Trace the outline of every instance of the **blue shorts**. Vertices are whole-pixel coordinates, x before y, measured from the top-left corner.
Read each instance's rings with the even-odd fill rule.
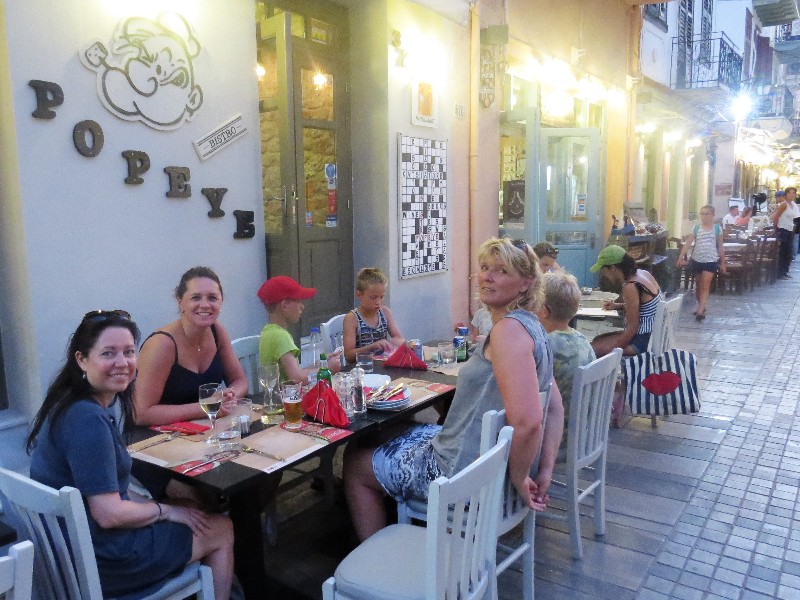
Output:
[[[421,500],[427,500],[430,483],[442,474],[434,455],[431,440],[441,430],[441,426],[429,424],[420,424],[414,426],[402,434],[378,447],[374,452],[372,458],[372,465],[376,478],[387,493],[398,501],[414,498]]]
[[[690,259],[689,267],[692,273],[697,274],[704,271],[714,273],[718,272],[719,266],[719,261],[705,262],[698,262]]]
[[[629,345],[633,345],[636,349],[638,354],[640,354],[646,351],[648,347],[649,341],[651,336],[651,332],[646,333],[637,333],[634,338],[630,341]]]

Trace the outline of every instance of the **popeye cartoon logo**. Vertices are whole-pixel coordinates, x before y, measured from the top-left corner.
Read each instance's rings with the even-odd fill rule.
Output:
[[[163,13],[155,21],[135,16],[121,22],[114,36],[110,54],[99,40],[78,54],[85,67],[97,72],[97,94],[105,108],[121,119],[142,122],[152,128],[162,130],[176,129],[191,119],[203,102],[202,89],[196,84],[192,60],[198,56],[201,48],[189,24],[183,16],[171,13]]]

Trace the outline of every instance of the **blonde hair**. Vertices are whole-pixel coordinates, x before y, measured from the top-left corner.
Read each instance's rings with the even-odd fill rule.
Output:
[[[555,271],[549,273],[545,273],[543,277],[544,301],[552,317],[559,321],[569,321],[574,317],[578,310],[581,298],[581,292],[576,277],[565,271]]]
[[[384,273],[380,269],[373,267],[369,267],[367,268],[363,268],[357,273],[356,282],[356,291],[364,293],[370,285],[387,285],[388,279]]]
[[[512,240],[507,237],[502,238],[491,238],[480,246],[478,254],[479,262],[490,256],[498,259],[508,268],[512,269],[524,278],[530,280],[530,284],[527,290],[523,292],[511,303],[507,307],[509,311],[519,308],[534,312],[540,308],[543,302],[543,296],[542,273],[539,267],[538,258],[529,245],[521,240]]]

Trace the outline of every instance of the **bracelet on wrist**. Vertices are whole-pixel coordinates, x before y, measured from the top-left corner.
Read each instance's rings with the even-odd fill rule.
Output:
[[[163,520],[163,513],[162,508],[160,503],[156,502],[156,505],[158,509],[158,515],[156,519],[157,522]]]

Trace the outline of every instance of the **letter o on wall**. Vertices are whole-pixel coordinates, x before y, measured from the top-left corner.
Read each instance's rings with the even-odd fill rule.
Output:
[[[85,120],[76,124],[73,129],[73,142],[77,151],[84,157],[95,157],[99,155],[102,150],[104,143],[104,135],[101,126],[93,120]],[[91,134],[90,137],[90,143],[87,142],[87,133]]]

